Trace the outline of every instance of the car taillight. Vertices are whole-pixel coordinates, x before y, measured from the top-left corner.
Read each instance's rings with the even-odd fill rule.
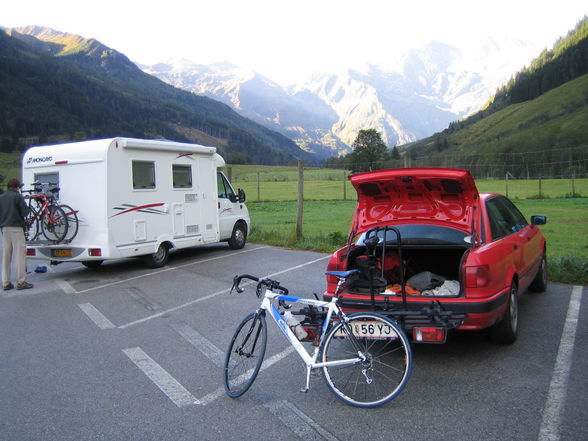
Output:
[[[94,249],[89,249],[88,251],[89,255],[94,257],[98,257],[102,256],[102,253],[100,248],[96,248]]]
[[[484,287],[489,285],[490,281],[490,273],[488,265],[482,265],[480,266],[470,266],[466,267],[465,283],[467,288],[479,288]]]
[[[36,250],[33,248],[27,248],[26,253],[27,256],[36,256]]]
[[[430,343],[444,343],[446,339],[446,332],[445,328],[441,327],[414,327],[413,330],[413,339],[415,342]]]
[[[338,281],[337,277],[330,275],[326,275],[327,283],[327,291],[330,293],[335,293]],[[338,261],[337,256],[332,256],[327,266],[327,271],[339,271],[340,267]]]

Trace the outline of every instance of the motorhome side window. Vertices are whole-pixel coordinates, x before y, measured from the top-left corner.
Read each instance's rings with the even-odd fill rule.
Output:
[[[155,189],[155,163],[148,161],[132,161],[133,189]]]
[[[192,174],[190,165],[172,165],[173,184],[173,188],[192,188]]]
[[[235,193],[222,173],[218,172],[217,175],[217,179],[218,197],[221,198],[226,198],[230,199],[232,195],[234,197]]]

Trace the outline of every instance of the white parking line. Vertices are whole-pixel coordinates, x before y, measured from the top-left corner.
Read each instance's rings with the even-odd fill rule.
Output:
[[[115,325],[111,322],[98,310],[90,303],[86,303],[82,304],[78,304],[79,308],[101,329],[110,329],[115,328]]]
[[[288,346],[285,350],[269,358],[264,360],[260,372],[265,370],[295,351],[292,346]],[[208,394],[199,400],[199,404],[204,405],[210,404],[210,403],[224,395],[225,393],[224,387],[222,387],[209,394]],[[234,383],[240,384],[248,380],[251,375],[252,369],[240,377],[242,378]]]
[[[285,400],[278,400],[263,404],[274,416],[278,417],[285,425],[301,439],[307,441],[321,441],[325,440],[332,441],[338,441],[337,438],[289,402]]]
[[[184,407],[196,404],[200,404],[198,400],[176,380],[163,368],[152,359],[139,347],[131,348],[122,350],[144,374],[178,407]]]
[[[574,286],[571,296],[553,373],[547,399],[543,413],[543,418],[538,437],[538,441],[556,441],[560,439],[560,430],[562,415],[566,398],[567,392],[568,381],[571,369],[573,350],[581,302],[582,286]]]
[[[186,267],[221,259],[241,254],[266,248],[265,246],[258,247],[227,254],[211,258],[191,262],[186,264],[175,266],[170,266],[157,271],[147,273],[126,279],[116,281],[78,291],[73,290],[75,294],[80,294],[120,284],[139,279],[159,274],[170,271],[172,271]]]
[[[225,357],[225,353],[216,347],[216,346],[190,326],[184,323],[171,324],[173,329],[177,332],[189,343],[206,357],[219,368],[223,368]]]
[[[67,280],[61,279],[55,279],[55,283],[67,294],[75,294],[78,292],[72,287],[73,286],[66,281]]]
[[[208,295],[185,303],[177,306],[157,313],[118,327],[121,329],[127,328],[162,316],[206,300],[208,300],[222,294],[228,293],[231,289],[226,289],[220,290]],[[330,257],[331,256],[325,256],[281,271],[268,275],[260,277],[263,278],[275,277],[277,275],[292,271],[315,263]]]

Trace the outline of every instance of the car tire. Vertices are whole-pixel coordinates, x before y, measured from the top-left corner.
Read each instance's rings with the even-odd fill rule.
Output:
[[[168,260],[169,256],[169,250],[167,246],[163,243],[159,245],[159,247],[155,253],[146,255],[143,259],[146,266],[150,268],[159,268],[165,266]]]
[[[229,247],[234,250],[241,249],[245,246],[247,235],[246,227],[243,223],[239,222],[235,224],[231,237],[228,241]]]
[[[548,282],[547,275],[547,262],[546,257],[544,254],[541,261],[539,270],[535,278],[532,282],[528,288],[530,292],[536,292],[538,293],[546,291]]]
[[[511,344],[516,341],[518,334],[518,291],[516,282],[512,280],[508,295],[508,302],[506,311],[503,318],[491,328],[491,337],[496,343],[505,344]]]

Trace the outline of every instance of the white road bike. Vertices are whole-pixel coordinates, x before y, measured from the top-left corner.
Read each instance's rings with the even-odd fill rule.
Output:
[[[259,278],[245,274],[235,277],[231,291],[244,292],[239,285],[242,279],[249,279],[257,282],[256,295],[262,299],[260,308],[245,317],[235,331],[226,354],[223,372],[225,390],[229,397],[236,398],[244,394],[252,385],[261,367],[266,349],[267,337],[266,314],[272,318],[306,365],[306,384],[301,392],[307,392],[310,387],[310,378],[312,369],[321,369],[327,385],[336,396],[349,405],[366,408],[381,406],[395,398],[406,386],[412,371],[412,355],[410,343],[402,329],[395,321],[378,313],[368,312],[347,314],[337,305],[337,294],[329,302],[292,296],[275,280]],[[293,331],[287,322],[291,302],[307,306],[292,314],[304,317]],[[339,278],[337,293],[345,280],[358,270],[326,272]],[[311,355],[299,338],[315,347]]]

